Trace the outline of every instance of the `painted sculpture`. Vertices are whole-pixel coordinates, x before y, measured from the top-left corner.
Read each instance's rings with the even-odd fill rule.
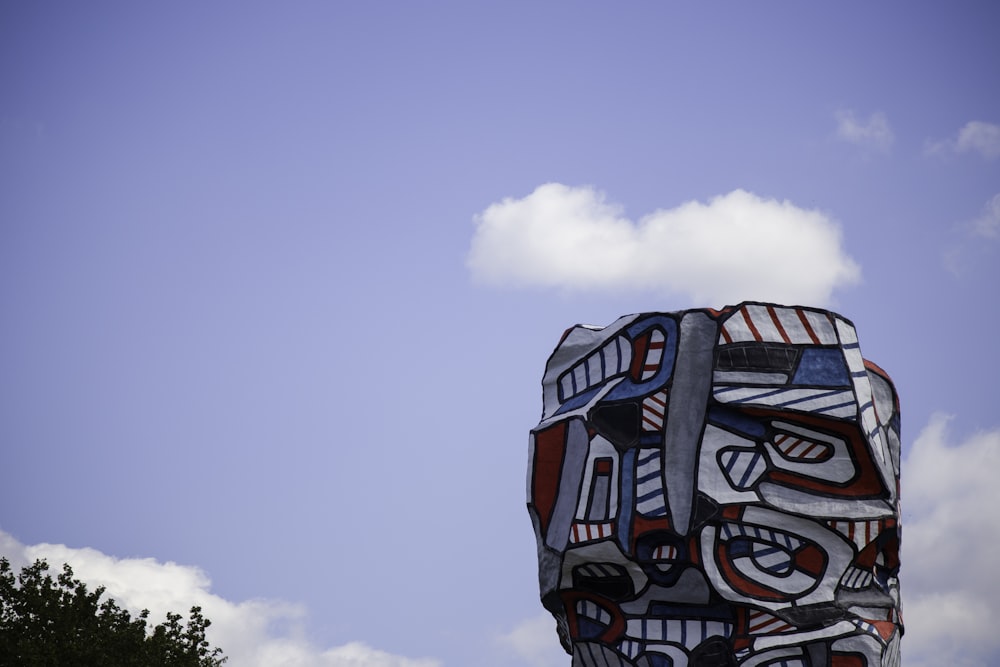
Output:
[[[625,316],[606,328],[576,326],[567,331],[549,359],[543,380],[543,416],[531,435],[527,503],[537,539],[541,600],[556,619],[558,634],[575,667],[898,667],[902,624],[898,583],[900,422],[897,395],[887,373],[862,358],[853,323],[825,310],[749,302],[725,308]]]

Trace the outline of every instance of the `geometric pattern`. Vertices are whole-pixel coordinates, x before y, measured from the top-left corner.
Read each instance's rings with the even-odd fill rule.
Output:
[[[726,475],[733,487],[742,490],[752,487],[767,470],[767,461],[763,453],[755,449],[725,449],[720,454],[720,461]]]
[[[841,585],[849,589],[863,589],[869,587],[872,583],[873,579],[873,575],[871,571],[852,566],[849,567],[840,581]]]
[[[815,413],[846,419],[854,417],[858,411],[852,390],[847,389],[825,389],[789,388],[776,389],[769,387],[747,387],[722,385],[715,388],[714,398],[722,403],[749,406],[761,406]]]
[[[570,538],[570,543],[577,543],[598,540],[612,536],[612,524],[607,522],[602,523],[580,522],[575,522],[572,527]]]
[[[646,642],[670,642],[680,644],[684,646],[696,646],[711,637],[727,637],[731,635],[733,627],[731,623],[693,619],[677,620],[645,618],[636,618],[627,620],[625,633],[629,638]]]
[[[628,371],[631,363],[631,345],[624,336],[617,336],[585,359],[567,371],[559,382],[560,394],[563,400],[567,400],[580,394],[610,379],[623,374]]]
[[[542,419],[530,437],[527,503],[538,545],[539,589],[544,606],[556,619],[561,641],[576,667],[678,667],[682,665],[738,665],[742,667],[899,667],[902,629],[899,588],[899,408],[892,382],[879,367],[864,360],[854,326],[841,315],[815,308],[746,301],[726,308],[632,315],[609,327],[576,326],[567,331],[548,361],[542,383]]]
[[[660,431],[663,427],[667,402],[667,395],[665,391],[660,391],[642,400],[642,427],[644,431]]]
[[[778,451],[786,458],[792,460],[817,460],[829,455],[831,450],[830,446],[824,443],[818,443],[788,434],[781,433],[776,435],[773,441]]]
[[[666,338],[662,330],[658,329],[654,329],[650,331],[647,345],[645,358],[643,362],[640,375],[640,379],[644,381],[653,377],[659,370],[663,356]]]
[[[611,623],[611,616],[607,611],[594,603],[586,600],[577,601],[576,612],[579,615],[591,619],[605,625]]]
[[[646,516],[666,516],[666,510],[661,467],[661,451],[658,447],[649,449],[640,449],[636,467],[636,509],[639,514]]]
[[[871,520],[867,521],[829,521],[828,524],[831,528],[841,534],[856,545],[859,551],[863,549],[871,542],[885,529],[887,524],[886,520]]]
[[[749,613],[748,624],[748,633],[752,635],[777,634],[796,630],[796,626],[769,613],[757,610],[753,610]]]
[[[791,344],[833,345],[837,343],[837,337],[831,320],[820,311],[810,309],[777,307],[773,305],[747,304],[738,308],[733,316],[728,318],[721,328],[722,343],[735,343],[747,341],[764,342],[781,342]]]

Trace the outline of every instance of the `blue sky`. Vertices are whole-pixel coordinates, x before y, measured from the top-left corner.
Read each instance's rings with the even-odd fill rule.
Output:
[[[249,3],[1,2],[0,7],[0,415],[0,547],[11,559],[66,558],[138,607],[202,601],[233,664],[374,667],[547,666],[568,664],[537,599],[533,536],[523,504],[528,431],[539,420],[543,364],[564,329],[578,322],[605,325],[624,313],[721,305],[739,298],[793,300],[834,309],[856,322],[864,354],[892,374],[901,394],[904,424],[904,665],[986,665],[1000,660],[1000,642],[988,623],[1000,613],[1000,586],[991,567],[1000,521],[974,509],[996,497],[988,470],[1000,460],[1000,424],[992,380],[1000,370],[996,297],[1000,268],[1000,11],[990,2],[800,5],[766,2],[705,7],[678,3]]]

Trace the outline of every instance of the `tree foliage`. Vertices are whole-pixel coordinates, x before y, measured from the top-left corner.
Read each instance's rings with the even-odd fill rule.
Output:
[[[134,619],[111,598],[101,599],[105,591],[103,586],[90,591],[84,583],[74,578],[72,568],[66,563],[54,579],[45,560],[37,560],[15,577],[8,559],[0,557],[0,665],[17,665],[23,667],[117,667],[218,667],[225,662],[221,649],[210,647],[204,632],[211,622],[202,615],[200,607],[192,607],[186,625],[180,614],[168,613],[166,621],[151,628],[147,626],[149,611],[145,609]]]

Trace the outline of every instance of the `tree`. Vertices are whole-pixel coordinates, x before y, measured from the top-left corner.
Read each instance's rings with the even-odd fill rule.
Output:
[[[46,560],[36,560],[34,564],[23,568],[16,579],[8,559],[0,557],[0,665],[16,665],[24,667],[220,667],[226,660],[220,648],[212,648],[205,638],[205,631],[211,622],[202,615],[200,607],[192,606],[186,625],[182,624],[182,615],[168,612],[166,621],[149,630],[147,626],[148,610],[144,610],[134,619],[111,598],[100,601],[106,589],[101,586],[90,592],[83,582],[74,578],[70,565],[64,564],[60,574],[53,578]]]

